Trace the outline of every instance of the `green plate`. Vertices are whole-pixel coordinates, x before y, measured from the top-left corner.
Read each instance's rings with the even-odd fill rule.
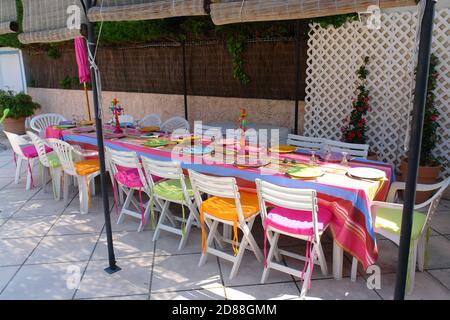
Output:
[[[165,146],[169,144],[169,141],[165,140],[157,139],[150,139],[143,143],[144,146],[148,147],[157,148],[155,147]]]
[[[313,179],[324,175],[324,173],[321,169],[304,165],[301,165],[294,167],[287,170],[286,173],[289,176],[293,178],[300,179]]]
[[[68,125],[56,125],[55,127],[60,129],[64,129],[75,128],[76,126],[77,125],[72,125],[66,124]]]

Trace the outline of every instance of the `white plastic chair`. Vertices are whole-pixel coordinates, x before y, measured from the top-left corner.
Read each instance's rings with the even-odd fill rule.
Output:
[[[408,294],[413,293],[416,267],[421,271],[424,271],[425,262],[426,240],[426,234],[433,216],[439,204],[441,198],[444,192],[450,186],[450,176],[444,180],[435,184],[417,184],[416,191],[436,191],[432,197],[423,203],[414,205],[413,230],[420,230],[417,234],[412,234],[410,255],[409,262],[409,287]],[[405,190],[406,186],[405,182],[396,182],[392,184],[387,197],[387,202],[373,201],[371,205],[372,217],[375,222],[375,232],[387,238],[399,246],[400,242],[401,222],[401,217],[403,208],[403,204],[393,203],[396,199],[398,191]],[[351,277],[352,281],[356,281],[358,260],[353,258]],[[395,232],[386,226],[394,225],[398,227]],[[416,211],[428,207],[426,214]],[[383,214],[380,213],[384,210]]]
[[[94,178],[100,174],[100,169],[96,170],[91,173],[84,175],[78,175],[75,165],[83,162],[86,155],[69,144],[63,141],[56,139],[47,139],[59,159],[64,173],[64,187],[63,196],[66,203],[68,202],[69,182],[71,177],[76,177],[78,183],[80,206],[80,210],[81,214],[87,214],[89,209],[90,196],[95,194],[95,183]]]
[[[31,131],[27,131],[27,134],[33,143],[37,151],[40,162],[43,167],[45,167],[42,171],[42,180],[44,184],[44,190],[46,190],[47,172],[46,168],[49,170],[52,181],[53,189],[55,194],[54,195],[56,200],[60,200],[61,190],[61,181],[62,169],[60,163],[56,166],[49,160],[49,156],[51,157],[52,155],[57,157],[54,152],[48,153],[46,151],[46,146],[50,147],[47,142]]]
[[[49,113],[47,114],[41,114],[33,117],[30,122],[30,128],[38,133],[39,136],[43,138],[44,137],[45,129],[50,126],[54,125],[58,125],[61,121],[65,121],[66,120],[62,115],[58,114]]]
[[[149,204],[145,204],[141,201],[143,192],[150,197],[150,188],[145,177],[138,155],[133,151],[118,151],[108,148],[105,149],[111,164],[111,173],[114,179],[113,186],[117,184],[119,188],[125,192],[126,198],[121,209],[117,222],[118,225],[123,222],[125,215],[128,215],[141,220],[137,231],[139,232],[143,230],[148,219],[150,210]],[[135,198],[136,191],[140,193],[138,199]],[[132,205],[137,211],[131,209]],[[114,191],[117,192],[116,187]],[[117,207],[118,203],[115,204]],[[156,210],[159,211],[158,207]]]
[[[263,262],[263,256],[251,232],[255,219],[259,214],[258,208],[253,212],[244,213],[243,208],[246,204],[241,203],[241,196],[235,178],[231,177],[213,177],[188,170],[190,179],[193,189],[195,198],[198,208],[203,208],[210,201],[231,199],[236,213],[237,217],[230,217],[230,220],[221,218],[215,212],[204,210],[201,214],[205,223],[209,228],[209,233],[203,248],[203,252],[199,262],[199,266],[205,265],[208,254],[211,254],[234,263],[229,278],[230,280],[234,278],[237,273],[246,249],[252,250],[259,262]],[[242,241],[238,243],[238,237],[236,229],[233,240],[226,239],[218,233],[218,224],[223,222],[224,226],[234,227],[236,222],[236,227],[242,231]],[[232,244],[234,250],[234,244],[239,248],[233,255],[214,248],[213,241],[214,239],[218,240],[218,244],[221,246],[223,242]],[[210,196],[207,200],[203,201],[202,194]]]
[[[328,221],[320,226],[318,215],[319,210],[316,191],[312,190],[289,188],[279,186],[257,179],[256,182],[258,193],[262,220],[265,230],[266,236],[270,244],[270,248],[261,281],[261,283],[266,283],[271,268],[279,271],[287,273],[300,278],[303,276],[304,281],[301,292],[302,299],[306,295],[312,274],[313,263],[321,266],[322,275],[326,276],[328,272],[326,260],[322,248],[320,240],[321,236],[328,226]],[[310,212],[311,216],[303,217],[298,217],[299,221],[312,224],[311,228],[305,227],[306,230],[295,233],[288,232],[272,224],[265,223],[268,217],[267,206],[281,208],[281,210],[300,210],[303,212]],[[289,251],[279,249],[277,244],[280,235],[284,235],[309,242],[312,248],[308,251],[305,257]],[[295,268],[288,267],[282,263],[280,254],[286,256],[300,260],[305,261],[306,272],[305,273]],[[273,261],[274,255],[278,262]]]
[[[162,122],[162,121],[159,115],[157,114],[149,114],[139,121],[138,122],[139,127],[160,127]]]
[[[181,238],[178,249],[181,250],[185,245],[189,236],[192,225],[197,224],[198,226],[199,216],[198,211],[193,200],[192,190],[189,182],[185,177],[182,169],[179,163],[170,161],[158,161],[145,157],[141,157],[142,165],[151,189],[151,200],[154,200],[156,205],[161,208],[161,212],[152,241],[156,241],[159,237],[161,229],[162,230],[179,235]],[[176,217],[169,209],[170,203],[176,203],[181,205],[184,214],[184,207],[188,207],[187,217]],[[169,188],[173,196],[166,196],[164,191],[169,191]],[[158,177],[164,179],[155,182],[152,177]],[[166,223],[170,221],[170,225]]]
[[[187,120],[181,117],[172,117],[164,122],[161,126],[161,131],[171,133],[175,131],[175,130],[180,131],[181,128],[187,132],[189,132],[190,128],[190,126]]]
[[[131,115],[120,115],[119,117],[119,121],[121,124],[124,123],[134,123],[134,117]]]
[[[195,122],[194,125],[194,135],[202,137],[202,139],[209,140],[213,141],[211,140],[217,141],[221,139],[223,135],[222,133],[222,129],[220,127],[216,127],[204,125],[203,126],[202,122]]]
[[[346,152],[349,156],[356,157],[367,158],[368,155],[369,145],[365,144],[361,144],[347,143],[333,140],[325,139],[323,143],[324,145],[324,149],[328,149],[329,151],[336,152]]]
[[[16,168],[15,178],[14,183],[17,184],[19,183],[22,166],[22,161],[27,162],[27,171],[26,190],[30,190],[33,186],[32,169],[35,163],[38,159],[38,157],[30,158],[25,155],[21,147],[22,146],[28,146],[32,145],[32,144],[27,135],[20,136],[16,134],[4,131],[10,143],[13,150],[15,156]]]
[[[301,148],[306,149],[317,150],[321,150],[323,147],[324,138],[320,138],[310,137],[292,134],[289,134],[288,137],[287,144],[290,145]]]

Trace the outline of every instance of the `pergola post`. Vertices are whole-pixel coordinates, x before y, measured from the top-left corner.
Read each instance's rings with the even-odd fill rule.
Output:
[[[188,120],[188,110],[187,91],[187,79],[186,60],[186,47],[185,40],[182,41],[183,68],[183,85],[184,103],[184,107],[185,119]]]
[[[301,24],[300,20],[296,20],[296,33],[295,31],[296,38],[295,43],[296,47],[295,48],[295,66],[296,70],[295,87],[295,104],[294,133],[298,135],[298,127],[299,105],[299,97],[300,75],[301,71],[300,64],[300,24]]]
[[[100,108],[98,98],[98,91],[96,79],[96,73],[91,71],[92,85],[93,99],[97,140],[100,168],[101,192],[102,194],[105,224],[108,251],[109,267],[104,270],[109,273],[114,273],[122,269],[116,265],[113,243],[112,231],[111,224],[107,186],[107,175],[106,171],[104,147],[103,132],[102,122]],[[95,58],[95,39],[93,25],[91,22],[87,21],[88,37],[88,49],[91,56]],[[92,7],[92,0],[85,0],[86,10]]]
[[[405,291],[408,272],[408,267],[411,239],[411,233],[413,222],[413,213],[415,201],[416,187],[421,148],[425,106],[429,67],[431,48],[433,25],[434,15],[436,0],[425,0],[426,4],[425,11],[421,22],[419,51],[414,95],[413,114],[411,128],[411,136],[409,145],[408,162],[408,169],[402,219],[397,272],[394,300],[403,300],[405,296]]]

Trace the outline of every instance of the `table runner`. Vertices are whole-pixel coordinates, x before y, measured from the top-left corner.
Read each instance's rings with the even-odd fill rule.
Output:
[[[354,179],[341,174],[333,174],[333,170],[339,170],[340,164],[324,164],[325,170],[329,170],[323,178],[319,178],[315,181],[298,180],[289,178],[282,172],[274,172],[270,174],[262,174],[260,169],[244,169],[236,167],[232,164],[225,164],[211,163],[212,157],[192,157],[182,160],[181,165],[183,169],[191,169],[198,172],[220,176],[232,176],[253,183],[258,178],[282,186],[294,188],[316,189],[320,203],[327,205],[333,210],[333,217],[330,227],[335,240],[339,246],[359,260],[365,269],[376,262],[378,255],[376,240],[370,209],[370,201],[375,200],[384,200],[388,191],[390,183],[393,179],[393,171],[391,166],[387,164],[363,159],[352,159],[349,166],[363,166],[375,168],[385,171],[387,179],[381,189],[377,183]],[[105,145],[116,150],[137,152],[141,156],[150,157],[157,160],[170,161],[172,156],[170,147],[158,148],[149,148],[138,144],[138,139],[105,139]],[[62,132],[63,138],[66,142],[96,146],[97,141],[94,134],[75,134],[68,130]],[[308,154],[298,153],[294,154],[280,155],[281,159],[295,160],[299,162],[307,162],[309,158]],[[140,140],[141,144],[146,140]]]

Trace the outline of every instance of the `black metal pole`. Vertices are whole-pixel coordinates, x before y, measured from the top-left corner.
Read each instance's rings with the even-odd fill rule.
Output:
[[[104,215],[108,249],[109,267],[105,269],[106,272],[113,273],[122,270],[116,264],[113,243],[108,194],[107,187],[107,175],[106,171],[104,147],[102,124],[102,120],[100,116],[99,107],[100,109],[98,98],[98,89],[96,83],[96,76],[95,72],[91,72],[92,83],[93,101],[94,106],[97,140],[100,168],[101,192],[102,192]],[[88,37],[88,49],[93,57],[95,53],[95,40],[93,25],[91,22],[87,21]],[[91,8],[92,4],[92,0],[85,0],[86,8],[87,9]]]
[[[299,97],[300,75],[300,37],[300,20],[296,20],[296,38],[295,59],[296,76],[295,83],[295,108],[294,129],[294,133],[298,135],[298,127],[299,105]]]
[[[182,42],[182,46],[183,64],[183,80],[184,100],[184,107],[185,119],[188,120],[188,109],[187,90],[187,80],[186,61],[186,47],[184,39]]]
[[[413,221],[413,212],[415,201],[416,185],[420,156],[424,117],[425,103],[428,78],[434,15],[435,0],[426,0],[426,5],[424,15],[421,22],[420,40],[414,99],[412,124],[411,129],[411,137],[409,146],[408,161],[408,168],[404,204],[402,216],[401,232],[396,279],[396,284],[394,298],[396,300],[403,300],[405,296],[406,281],[407,279],[411,237],[411,232]]]

